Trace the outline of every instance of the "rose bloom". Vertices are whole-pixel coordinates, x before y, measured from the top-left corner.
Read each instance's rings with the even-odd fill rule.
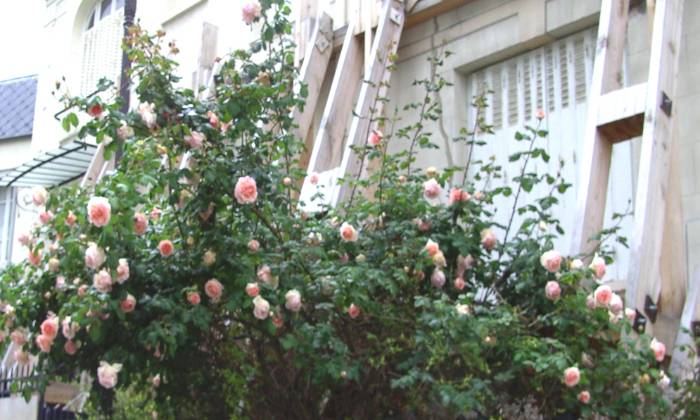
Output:
[[[430,239],[428,239],[428,240],[424,247],[430,257],[432,257],[436,255],[440,250],[439,248],[439,244],[435,242]]]
[[[87,111],[89,115],[95,118],[100,118],[103,112],[103,107],[99,104],[94,104],[90,106],[89,106]]]
[[[341,238],[345,241],[354,242],[358,240],[359,234],[353,226],[346,222],[344,222],[339,228]]]
[[[655,338],[653,338],[650,344],[650,349],[653,351],[655,358],[658,362],[662,362],[664,360],[666,348],[663,342],[659,341]]]
[[[609,308],[612,313],[617,314],[621,313],[623,311],[624,307],[623,301],[619,295],[615,293],[613,293],[609,303]]]
[[[77,295],[80,297],[84,297],[87,293],[88,288],[87,285],[82,285],[78,288],[77,293]]]
[[[106,389],[110,389],[117,385],[118,381],[118,374],[122,367],[122,364],[110,364],[102,360],[97,370],[97,374],[99,383]]]
[[[490,229],[484,229],[481,233],[481,245],[485,250],[489,251],[495,248],[497,241],[496,237]]]
[[[77,219],[76,215],[71,211],[69,211],[69,212],[65,219],[65,224],[70,227],[74,225]]]
[[[169,240],[161,240],[158,245],[158,249],[162,257],[168,257],[173,254],[174,248],[173,243]]]
[[[209,122],[210,124],[213,128],[217,128],[218,127],[220,122],[218,117],[215,113],[210,110],[211,111],[207,111],[207,117],[209,118]]]
[[[150,217],[151,221],[155,222],[156,221],[159,219],[162,213],[162,210],[157,207],[155,207],[151,210],[150,215]]]
[[[92,196],[87,205],[87,213],[89,222],[98,227],[103,227],[108,224],[111,216],[111,205],[106,197]]]
[[[454,287],[458,290],[462,290],[464,289],[466,285],[465,280],[461,277],[457,277],[454,281]]]
[[[236,184],[234,192],[234,196],[239,204],[251,204],[255,202],[257,198],[257,190],[256,181],[252,177],[248,176],[244,176],[239,178]]]
[[[299,291],[293,289],[288,291],[285,295],[285,307],[289,310],[293,312],[298,312],[301,308],[302,303],[301,299],[301,295]]]
[[[62,325],[62,333],[65,338],[70,340],[74,338],[79,329],[79,324],[76,322],[72,322],[71,317],[69,316],[63,319],[61,323]]]
[[[545,118],[545,111],[542,109],[537,109],[535,113],[535,117],[539,120],[541,120]]]
[[[579,383],[580,379],[580,370],[576,367],[568,367],[564,372],[564,381],[567,387],[574,387]]]
[[[483,200],[485,197],[483,192],[482,191],[478,191],[474,193],[474,198],[479,201]]]
[[[469,315],[470,313],[470,309],[468,305],[459,303],[455,305],[455,308],[458,314],[461,315]]]
[[[27,332],[23,329],[15,329],[10,335],[11,341],[15,344],[20,347],[27,343]]]
[[[93,275],[93,285],[96,289],[102,293],[107,293],[111,291],[112,287],[112,279],[108,271],[104,270],[104,269]]]
[[[359,307],[353,303],[348,307],[347,311],[349,316],[353,319],[357,318],[360,315],[361,311]]]
[[[32,238],[29,233],[25,232],[22,232],[18,237],[18,242],[22,245],[27,246],[32,242]]]
[[[591,397],[589,391],[581,391],[578,395],[578,400],[583,403],[586,404],[588,404],[590,400]]]
[[[30,249],[28,253],[28,259],[31,264],[35,266],[38,266],[41,262],[41,255],[38,251],[38,250],[35,251]]]
[[[124,122],[122,122],[122,124],[117,130],[117,135],[121,140],[125,140],[133,136],[135,134],[134,133],[133,129]]]
[[[184,141],[193,149],[200,149],[203,145],[204,141],[206,140],[206,136],[202,133],[197,131],[191,131],[191,134],[184,137]]]
[[[146,216],[142,212],[138,212],[134,214],[133,221],[134,222],[133,227],[135,233],[140,236],[144,234],[148,226],[148,220]]]
[[[441,288],[444,286],[446,279],[445,275],[443,271],[436,267],[433,272],[431,276],[431,284],[437,288]]]
[[[459,202],[465,202],[469,201],[471,197],[469,192],[463,190],[458,188],[453,188],[450,192],[448,203],[448,205],[452,205]]]
[[[456,273],[457,277],[462,277],[466,270],[472,268],[474,262],[474,258],[470,255],[463,257],[462,255],[458,255]]]
[[[634,323],[634,322],[636,318],[636,311],[633,309],[629,308],[625,308],[624,312],[625,316],[629,321],[630,323]]]
[[[589,294],[586,299],[586,306],[591,310],[596,308],[597,304],[596,305],[596,300],[593,294]]]
[[[428,199],[433,199],[437,198],[440,194],[442,190],[440,184],[436,180],[431,178],[424,183],[424,196]]]
[[[671,382],[670,378],[668,377],[664,371],[661,371],[660,376],[658,382],[659,387],[663,389],[665,389],[669,387]]]
[[[67,354],[71,356],[75,355],[77,351],[77,345],[71,340],[67,340],[65,344],[64,345],[64,349]]]
[[[575,259],[570,262],[569,267],[572,270],[579,269],[583,268],[583,264],[582,260],[578,259]]]
[[[254,310],[253,308],[253,313],[255,317],[261,320],[265,319],[269,316],[269,312],[270,306],[269,302],[260,296],[256,296],[253,300]]]
[[[562,262],[562,258],[559,252],[555,250],[551,250],[542,254],[540,258],[540,263],[545,269],[551,273],[555,273],[559,271]]]
[[[253,298],[259,295],[259,289],[260,291],[258,284],[255,282],[251,282],[246,285],[245,289],[246,293],[248,296]]]
[[[32,189],[32,201],[35,206],[39,207],[45,205],[48,195],[48,191],[43,187],[39,186]]]
[[[594,292],[594,297],[597,305],[602,306],[607,306],[610,302],[612,298],[613,293],[611,287],[607,285],[598,286]]]
[[[223,289],[223,285],[216,279],[209,279],[205,284],[205,292],[210,299],[214,302],[218,302],[222,295]]]
[[[44,211],[39,214],[39,219],[42,224],[46,224],[50,222],[53,218],[54,214],[50,211]]]
[[[51,347],[53,344],[53,338],[42,334],[36,337],[35,341],[37,346],[42,352],[46,353],[50,352]]]
[[[155,105],[152,103],[141,103],[138,107],[138,111],[144,123],[149,129],[155,127],[156,123]]]
[[[599,279],[603,277],[605,275],[606,271],[606,267],[605,260],[602,258],[596,255],[593,259],[589,267],[594,271],[595,276]]]
[[[201,300],[200,294],[195,291],[191,291],[187,293],[187,298],[188,302],[192,305],[196,305],[200,304]]]
[[[117,275],[116,281],[121,284],[129,278],[130,272],[127,258],[120,258],[116,271]]]
[[[548,281],[545,287],[545,294],[547,298],[551,300],[555,300],[559,299],[561,292],[560,286],[558,282],[554,281]]]
[[[58,271],[60,267],[60,261],[56,258],[50,258],[48,262],[48,268],[50,272],[58,272]]]
[[[309,175],[309,182],[313,185],[317,185],[319,180],[319,175],[315,172]]]
[[[125,313],[129,313],[133,311],[135,308],[136,304],[136,300],[134,296],[128,293],[126,298],[120,302],[120,306],[121,310]]]
[[[244,22],[248,25],[252,24],[261,14],[261,4],[256,0],[255,1],[251,1],[245,4],[242,8],[242,18]]]
[[[379,145],[381,142],[383,138],[383,134],[381,131],[377,130],[373,130],[370,134],[368,140],[368,144],[375,147]]]
[[[66,286],[65,279],[65,277],[60,275],[56,277],[55,286],[56,289],[59,290],[64,290]]]
[[[256,240],[254,239],[249,241],[248,246],[249,251],[254,253],[258,251],[260,247],[260,243]]]
[[[48,337],[53,340],[58,333],[59,327],[59,319],[55,316],[51,316],[42,322],[40,329],[41,329],[42,334]]]
[[[272,280],[271,270],[269,266],[265,265],[263,265],[257,272],[257,276],[260,281],[264,283],[270,283]]]
[[[94,270],[99,269],[106,260],[106,256],[104,251],[102,248],[98,247],[96,243],[90,242],[85,252],[84,262],[86,266]]]

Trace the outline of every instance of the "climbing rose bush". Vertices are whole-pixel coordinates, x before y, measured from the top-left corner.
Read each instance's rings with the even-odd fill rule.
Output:
[[[115,390],[147,399],[161,418],[366,418],[389,417],[451,418],[460,414],[499,418],[536,414],[549,418],[564,415],[663,418],[669,409],[661,393],[667,383],[663,343],[632,330],[635,315],[607,285],[599,285],[611,256],[602,246],[596,255],[564,256],[552,245],[563,232],[555,216],[558,196],[571,186],[557,174],[538,174],[532,162],[551,160],[541,144],[547,133],[537,125],[515,135],[524,148],[510,159],[520,165],[519,175],[503,185],[504,169],[492,160],[467,159],[454,167],[419,169],[418,151],[435,148],[426,123],[440,119],[439,91],[446,83],[435,70],[432,77],[415,83],[426,95],[405,107],[419,113],[412,123],[399,119],[399,113],[365,116],[381,127],[353,151],[372,169],[367,177],[348,176],[344,181],[350,192],[339,206],[308,214],[298,196],[304,179],[316,186],[320,177],[299,167],[304,142],[295,137],[291,109],[302,107],[307,88],[297,85],[287,6],[280,0],[247,3],[241,16],[262,35],[247,51],[237,51],[222,60],[215,87],[207,95],[177,86],[175,45],[163,46],[163,32],[152,36],[133,26],[126,41],[138,106],[124,114],[120,97],[63,97],[70,111],[62,123],[104,144],[106,157],[119,156],[118,166],[93,186],[35,190],[31,199],[41,212],[35,230],[20,237],[29,261],[6,269],[0,286],[2,338],[13,343],[18,364],[38,356],[39,390],[51,380],[76,381],[83,371],[91,376],[90,402],[108,416],[114,413]],[[479,116],[477,125],[454,140],[475,148],[487,141],[490,128]],[[494,219],[494,199],[508,197],[513,213],[508,221]],[[486,105],[484,96],[474,100],[480,116]],[[443,58],[432,57],[429,62],[434,71]]]

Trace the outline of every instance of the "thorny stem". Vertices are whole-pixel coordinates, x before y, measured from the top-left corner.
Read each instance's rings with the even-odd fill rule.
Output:
[[[475,119],[473,130],[472,129],[469,151],[467,157],[466,165],[464,171],[463,178],[461,184],[463,187],[466,183],[468,173],[471,162],[472,153],[474,148],[474,144],[476,137],[476,131],[478,127],[479,118],[483,108],[480,105],[477,109],[477,113]]]
[[[383,145],[382,162],[380,173],[380,177],[378,183],[379,193],[379,200],[380,210],[382,205],[383,199],[383,182],[385,174],[386,159],[388,150],[388,141]],[[392,118],[391,129],[389,135],[387,139],[392,138],[394,134],[395,126],[397,119],[398,109],[395,108],[394,113],[394,117]]]

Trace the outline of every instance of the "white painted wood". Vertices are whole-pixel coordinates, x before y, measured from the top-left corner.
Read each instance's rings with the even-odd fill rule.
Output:
[[[612,91],[602,95],[599,104],[597,115],[598,126],[604,125],[627,119],[636,115],[643,115],[646,107],[647,84],[645,82],[632,86]]]
[[[92,185],[96,184],[102,171],[104,164],[104,143],[100,143],[97,148],[89,166],[80,184],[80,188],[85,188]]]
[[[670,372],[677,380],[690,378],[692,372],[692,368],[698,363],[698,359],[697,355],[692,355],[687,352],[682,351],[681,347],[686,346],[696,351],[695,347],[695,339],[692,334],[691,328],[691,324],[696,321],[700,321],[700,266],[696,266],[695,271],[691,279],[687,295],[680,320],[680,327],[675,341],[670,368]]]

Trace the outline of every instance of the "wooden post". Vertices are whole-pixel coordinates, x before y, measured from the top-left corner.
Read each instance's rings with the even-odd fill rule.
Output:
[[[680,320],[680,327],[675,343],[670,367],[670,371],[677,380],[691,377],[693,368],[698,362],[698,355],[691,355],[687,352],[681,351],[682,346],[690,347],[691,350],[696,352],[699,350],[695,347],[695,341],[700,331],[694,331],[694,326],[696,322],[700,323],[700,265],[697,265],[691,280]]]

